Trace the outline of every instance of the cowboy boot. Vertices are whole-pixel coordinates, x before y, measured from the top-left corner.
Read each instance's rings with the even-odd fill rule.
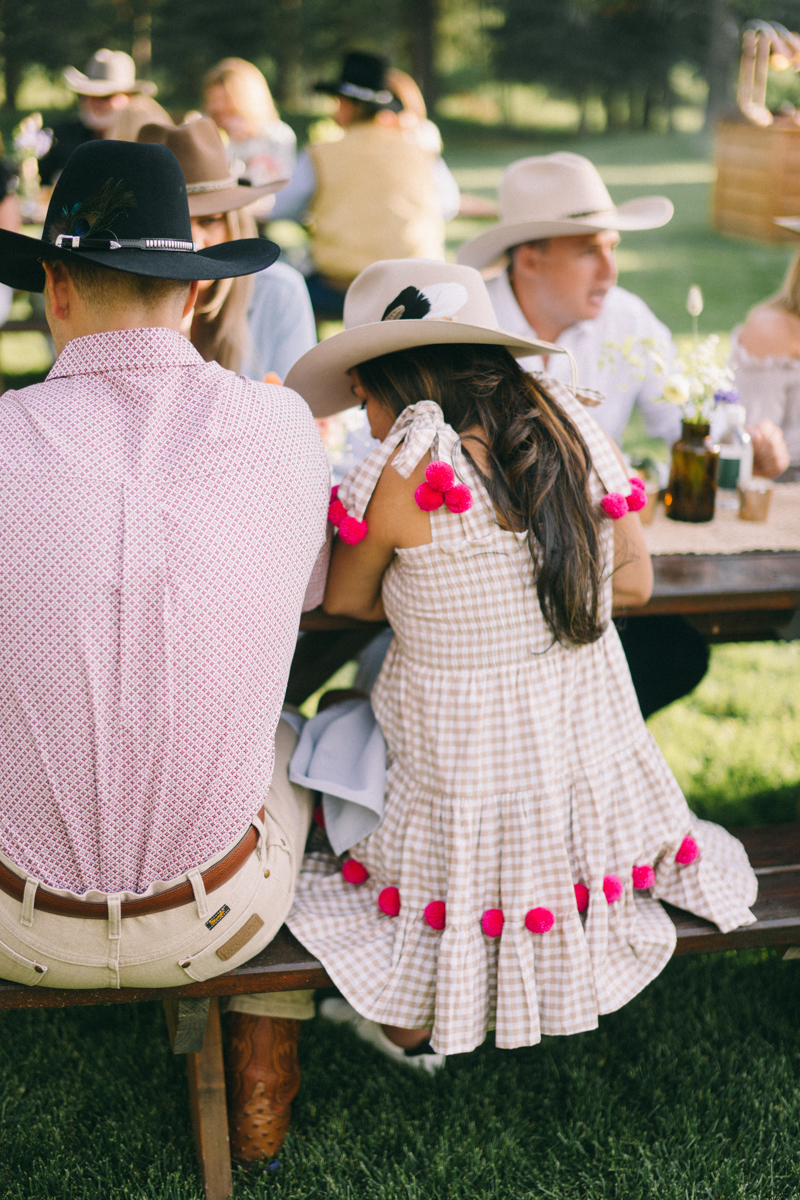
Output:
[[[226,1058],[226,1067],[231,1155],[234,1160],[247,1164],[274,1156],[280,1151],[290,1124],[291,1102],[297,1093],[300,1082],[297,1050],[301,1021],[292,1019],[263,1017],[233,1011],[229,1016],[229,1037]]]

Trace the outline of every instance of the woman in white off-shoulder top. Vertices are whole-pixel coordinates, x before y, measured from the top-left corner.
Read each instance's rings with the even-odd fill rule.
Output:
[[[735,382],[747,411],[748,425],[756,445],[763,428],[775,425],[782,430],[787,452],[781,455],[779,445],[772,450],[777,455],[775,465],[784,472],[784,478],[800,478],[800,251],[790,267],[780,293],[752,309],[743,325],[732,332],[731,365],[735,371]]]

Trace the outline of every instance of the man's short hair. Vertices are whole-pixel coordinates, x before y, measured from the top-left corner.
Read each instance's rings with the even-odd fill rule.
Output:
[[[516,244],[507,251],[509,257],[513,259],[515,251],[524,247],[528,247],[538,249],[544,251],[548,249],[552,237],[544,237],[546,238],[534,239]]]
[[[157,278],[135,274],[101,266],[88,261],[77,260],[61,261],[81,298],[95,306],[101,304],[116,306],[126,302],[150,308],[156,307],[173,296],[186,295],[190,285],[188,281]]]

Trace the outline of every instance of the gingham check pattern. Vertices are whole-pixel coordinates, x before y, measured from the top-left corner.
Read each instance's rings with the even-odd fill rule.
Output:
[[[55,888],[139,893],[204,862],[243,832],[264,798],[272,773],[273,743],[307,583],[325,542],[329,473],[323,450],[307,405],[291,390],[256,384],[203,360],[185,338],[167,329],[136,329],[78,338],[67,345],[44,383],[0,397],[0,849],[20,868]],[[320,601],[326,566],[324,548],[307,605]]]
[[[389,747],[385,815],[380,828],[350,852],[370,873],[360,888],[344,883],[335,859],[309,855],[301,875],[289,926],[325,967],[352,1005],[367,1018],[409,1028],[433,1027],[433,1047],[446,1054],[470,1051],[494,1028],[501,1048],[535,1044],[543,1034],[566,1034],[594,1028],[599,1014],[615,1010],[636,995],[666,964],[674,947],[674,928],[655,896],[708,917],[726,930],[749,922],[757,883],[738,840],[694,817],[642,719],[616,630],[611,623],[598,643],[574,649],[553,644],[538,605],[530,556],[521,537],[498,528],[488,495],[467,463],[436,405],[426,401],[405,410],[382,446],[347,476],[338,492],[349,509],[362,516],[382,469],[400,441],[407,443],[397,460],[407,475],[438,434],[438,456],[451,462],[472,489],[473,509],[459,516],[443,508],[431,513],[433,544],[398,551],[383,580],[383,602],[396,635],[371,698]],[[549,388],[582,431],[595,465],[593,489],[598,501],[605,489],[629,493],[630,487],[605,435],[564,386],[548,380]],[[548,907],[556,918],[550,933],[533,936],[524,926],[525,913],[533,907]],[[646,862],[657,868],[653,896],[632,891],[631,867]],[[440,933],[425,925],[422,911],[431,900],[446,900],[447,927]],[[376,906],[377,895],[388,884],[400,888],[400,916],[385,917]],[[506,922],[499,940],[484,936],[480,918],[487,908],[502,908]],[[700,860],[678,868],[673,856],[688,832],[701,844]],[[625,883],[623,899],[609,907],[601,886],[609,873]],[[578,881],[590,888],[590,910],[579,917],[573,890]],[[613,525],[603,530],[606,563],[613,558]],[[610,613],[610,580],[604,593],[605,612]]]

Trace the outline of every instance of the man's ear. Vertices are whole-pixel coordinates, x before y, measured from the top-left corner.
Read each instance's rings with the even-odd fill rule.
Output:
[[[186,300],[183,309],[182,317],[187,318],[192,312],[196,304],[199,286],[199,281],[194,280],[190,285]]]
[[[44,260],[42,264],[45,272],[45,295],[53,315],[58,320],[64,320],[68,318],[70,309],[70,292],[68,272],[60,260]]]

